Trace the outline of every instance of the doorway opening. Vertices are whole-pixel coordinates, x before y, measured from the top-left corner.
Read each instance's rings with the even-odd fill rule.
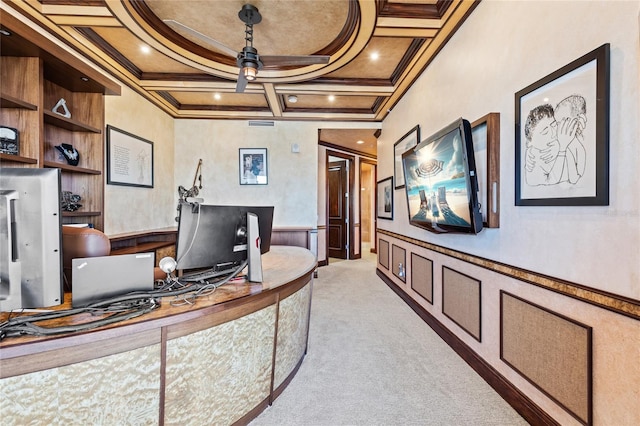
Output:
[[[375,200],[376,194],[375,190],[376,186],[376,162],[360,159],[360,166],[359,180],[360,184],[360,235],[361,239],[360,244],[360,253],[376,253],[376,227]]]
[[[354,181],[354,165],[355,157],[341,152],[327,151],[327,246],[327,261],[331,258],[338,259],[353,259],[354,238],[353,225],[354,208],[352,200]]]

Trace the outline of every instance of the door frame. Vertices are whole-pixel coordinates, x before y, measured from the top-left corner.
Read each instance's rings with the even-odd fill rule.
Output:
[[[371,224],[371,245],[370,249],[371,253],[377,253],[377,235],[376,231],[377,227],[377,215],[375,211],[377,204],[377,188],[375,186],[371,189],[374,196],[374,202],[372,206],[373,212]],[[359,177],[360,187],[362,187],[362,164],[368,164],[373,166],[374,175],[373,176],[373,183],[377,182],[377,161],[364,158],[361,157],[359,163]],[[359,243],[360,247],[359,253],[362,253],[362,196],[361,191],[358,191],[359,202],[358,205],[360,206],[358,214],[359,214],[359,223],[361,228],[359,233],[360,239]]]
[[[340,158],[346,160],[348,164],[348,171],[347,175],[348,182],[347,186],[348,196],[348,233],[348,243],[349,247],[347,251],[347,260],[351,260],[355,258],[354,249],[354,236],[355,232],[354,225],[354,201],[355,186],[354,188],[355,181],[354,177],[355,173],[355,156],[336,151],[331,150],[327,147],[326,151],[325,182],[325,222],[328,227],[329,221],[329,184],[328,180],[330,157]],[[327,264],[329,263],[328,244],[325,244],[325,253]]]

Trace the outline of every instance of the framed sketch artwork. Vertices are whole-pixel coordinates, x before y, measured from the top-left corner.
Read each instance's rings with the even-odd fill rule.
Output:
[[[153,142],[147,140],[107,124],[107,184],[153,188],[154,181]]]
[[[253,149],[249,148],[239,148],[239,179],[241,185],[268,185],[268,173],[267,152],[267,148],[257,148]]]
[[[389,177],[377,182],[377,217],[379,218],[393,220],[393,177]]]
[[[516,143],[515,150],[515,204],[523,206],[554,206],[609,205],[609,199],[609,43],[599,47],[515,94]]]
[[[402,162],[402,154],[408,150],[416,146],[419,141],[420,143],[420,129],[419,125],[417,125],[400,138],[394,145],[394,173],[395,189],[399,189],[404,188],[405,184]]]

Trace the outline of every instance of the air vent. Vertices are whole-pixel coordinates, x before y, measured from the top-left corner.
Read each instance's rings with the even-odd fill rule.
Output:
[[[253,121],[251,120],[247,123],[249,123],[249,127],[273,127],[275,126],[275,122],[273,121]]]

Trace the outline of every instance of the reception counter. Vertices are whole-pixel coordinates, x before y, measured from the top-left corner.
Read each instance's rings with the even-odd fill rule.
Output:
[[[310,251],[297,247],[272,246],[271,251],[263,256],[263,284],[241,283],[224,285],[208,296],[196,299],[193,305],[171,306],[172,298],[163,298],[159,309],[134,319],[88,332],[65,334],[54,337],[12,337],[0,342],[0,414],[3,425],[32,424],[102,424],[107,425],[146,424],[186,425],[211,424],[221,425],[246,424],[272,403],[294,376],[306,353],[312,287],[316,258]]]

